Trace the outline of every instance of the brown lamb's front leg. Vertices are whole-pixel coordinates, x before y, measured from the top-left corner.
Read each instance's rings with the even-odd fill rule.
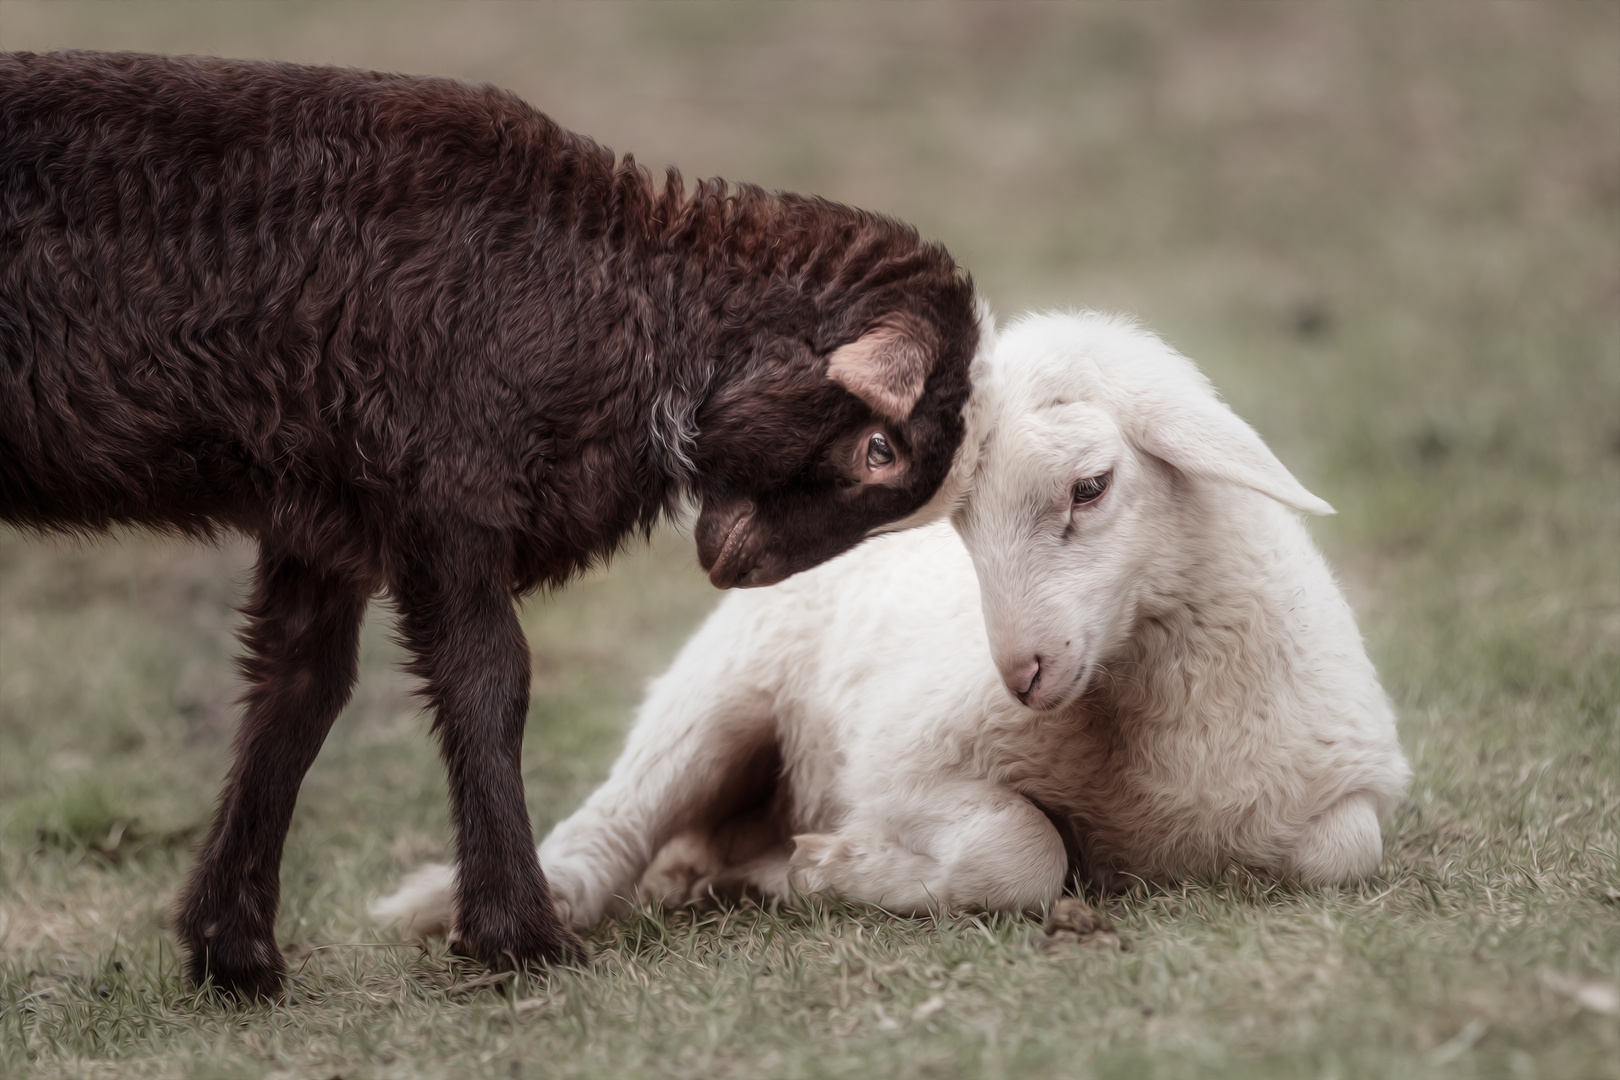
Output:
[[[398,608],[403,639],[414,655],[412,671],[425,681],[425,694],[435,710],[434,726],[448,772],[450,799],[457,832],[457,950],[495,970],[536,969],[545,965],[584,962],[584,944],[560,920],[535,852],[521,776],[521,750],[529,698],[529,651],[513,607],[506,550],[499,539],[470,524],[439,523],[437,528],[419,533],[409,551],[396,560],[392,589]]]
[[[279,996],[286,965],[274,938],[282,850],[301,781],[350,694],[356,676],[359,631],[371,589],[265,547],[260,552],[252,597],[244,610],[248,622],[240,634],[247,651],[239,664],[248,684],[234,748],[234,759],[215,817],[177,906],[176,929],[186,954],[185,971],[193,986],[210,985],[232,997],[251,999]]]

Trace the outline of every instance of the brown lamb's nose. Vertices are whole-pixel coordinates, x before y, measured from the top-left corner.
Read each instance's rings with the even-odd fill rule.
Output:
[[[1039,656],[1035,656],[1013,673],[1009,682],[1019,700],[1025,703],[1039,680],[1041,671],[1041,664]]]

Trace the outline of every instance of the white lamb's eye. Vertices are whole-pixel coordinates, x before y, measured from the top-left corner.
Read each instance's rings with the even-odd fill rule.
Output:
[[[1111,473],[1105,473],[1080,480],[1075,484],[1072,494],[1073,503],[1077,506],[1092,503],[1102,496],[1108,488],[1111,478]]]
[[[893,463],[895,459],[895,454],[887,438],[882,432],[875,432],[869,437],[867,445],[866,463],[868,468],[875,470]]]

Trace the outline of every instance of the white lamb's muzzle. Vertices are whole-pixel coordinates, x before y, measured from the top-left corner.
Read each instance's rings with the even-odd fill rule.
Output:
[[[1008,558],[1004,548],[995,566],[985,566],[976,558],[989,649],[1010,695],[1031,709],[1049,711],[1069,706],[1087,692],[1105,662],[1123,646],[1139,610],[1137,579],[1154,571],[1134,558],[1109,561],[1076,549],[1062,552],[1056,566],[1052,563],[1053,548],[1033,553],[1027,562]],[[1020,696],[1018,682],[1021,668],[1037,656],[1041,666],[1040,680],[1030,692]],[[1038,589],[1029,586],[1030,581],[1042,583]]]
[[[1041,712],[1069,705],[1083,693],[1098,663],[1092,646],[1099,638],[1099,628],[1074,624],[1072,612],[1052,612],[1050,618],[1028,618],[1027,608],[1023,618],[1009,618],[1004,612],[986,610],[986,625],[993,659],[1009,694],[1023,705]],[[995,596],[993,584],[982,591],[982,596]],[[1031,671],[1038,662],[1038,672],[1031,686]],[[1062,614],[1070,615],[1067,626],[1061,621]]]

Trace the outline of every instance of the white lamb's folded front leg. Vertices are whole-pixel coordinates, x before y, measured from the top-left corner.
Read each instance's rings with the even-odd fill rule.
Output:
[[[758,601],[746,596],[729,598],[687,644],[669,671],[653,683],[622,753],[607,779],[575,814],[558,824],[538,847],[539,859],[563,918],[578,931],[591,928],[608,914],[624,907],[651,860],[667,841],[713,810],[729,791],[759,779],[748,775],[775,746],[775,723],[761,674],[781,669],[756,655],[772,645],[772,637],[753,624]]]
[[[925,804],[912,799],[900,805],[887,800],[858,807],[853,816],[834,832],[799,835],[789,869],[793,888],[803,893],[833,892],[902,914],[977,909],[1037,911],[1061,894],[1069,867],[1062,839],[1047,817],[1018,794],[992,785],[962,785],[928,791]]]

